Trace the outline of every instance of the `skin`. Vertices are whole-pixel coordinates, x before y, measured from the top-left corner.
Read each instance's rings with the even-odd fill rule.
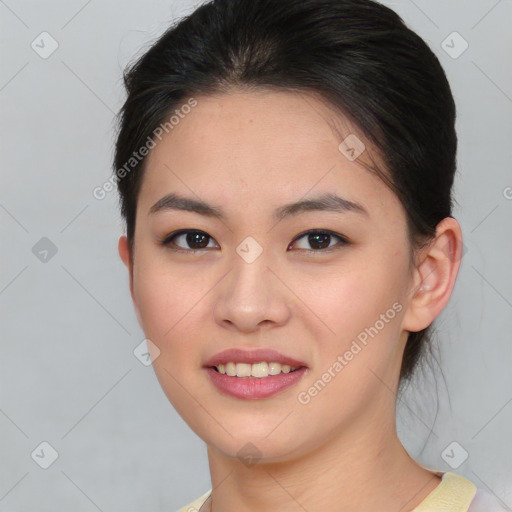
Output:
[[[150,152],[138,201],[133,255],[124,236],[119,238],[119,254],[129,271],[132,298],[141,328],[160,353],[152,363],[162,388],[176,410],[207,445],[213,492],[206,509],[214,512],[272,510],[277,502],[281,511],[411,511],[440,483],[440,477],[417,464],[407,453],[396,435],[395,406],[400,367],[408,332],[421,330],[431,324],[448,302],[459,270],[463,238],[458,221],[448,217],[438,224],[436,238],[411,261],[405,212],[396,195],[376,176],[363,167],[371,156],[369,146],[357,160],[351,161],[337,148],[341,141],[328,121],[334,120],[342,136],[358,132],[315,96],[263,90],[196,97],[198,105]],[[224,395],[212,385],[202,364],[217,352],[230,347],[252,348],[271,347],[305,362],[309,368],[299,384],[267,399],[243,400]],[[307,404],[298,403],[298,394],[313,385],[361,333],[397,302],[403,309]],[[276,222],[271,213],[278,206],[325,192],[332,192],[363,205],[369,214],[311,211]],[[226,210],[225,222],[190,212],[171,210],[148,215],[150,207],[170,191],[207,202]],[[208,248],[193,254],[184,236],[173,240],[182,253],[158,244],[158,240],[181,228],[205,231]],[[326,242],[339,249],[326,253],[298,234],[311,229],[327,229],[346,237],[351,243],[341,246],[335,236]],[[236,253],[236,247],[249,235],[263,247],[263,253],[250,265]],[[256,464],[248,466],[236,454],[250,441],[261,455]]]

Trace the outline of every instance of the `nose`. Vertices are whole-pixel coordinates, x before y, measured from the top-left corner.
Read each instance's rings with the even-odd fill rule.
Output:
[[[289,305],[290,292],[283,284],[276,274],[268,265],[267,259],[264,252],[254,261],[249,263],[235,254],[232,269],[215,289],[216,296],[213,311],[214,320],[223,327],[246,333],[254,332],[266,325],[270,327],[284,324],[289,320],[291,311]]]

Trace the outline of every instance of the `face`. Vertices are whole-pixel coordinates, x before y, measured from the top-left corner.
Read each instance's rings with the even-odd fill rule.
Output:
[[[141,326],[150,342],[154,369],[166,396],[191,428],[207,443],[232,458],[250,441],[266,461],[284,461],[313,450],[351,426],[380,431],[383,423],[394,414],[394,395],[388,391],[397,384],[406,333],[403,328],[410,292],[409,248],[404,210],[394,192],[361,164],[370,162],[368,148],[355,160],[326,120],[335,119],[343,136],[362,136],[315,98],[288,92],[236,92],[196,98],[197,104],[150,152],[138,200],[133,259],[132,294]],[[269,383],[260,386],[266,396],[236,397],[217,388],[205,363],[218,353],[234,347],[245,351],[270,348],[305,365],[289,386],[271,394]],[[175,207],[155,204],[169,194],[206,203],[223,217]],[[335,208],[281,208],[294,202],[317,199],[330,193],[352,203],[326,202]],[[272,355],[262,361],[273,362]]]

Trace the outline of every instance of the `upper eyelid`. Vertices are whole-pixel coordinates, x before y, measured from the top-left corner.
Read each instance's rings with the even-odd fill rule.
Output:
[[[327,234],[334,237],[337,237],[343,240],[348,240],[344,235],[340,234],[328,229],[314,228],[302,232],[297,235],[292,242],[297,240],[309,234],[313,234],[317,233],[322,234]]]

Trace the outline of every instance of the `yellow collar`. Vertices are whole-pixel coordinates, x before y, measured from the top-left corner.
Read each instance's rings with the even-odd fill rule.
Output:
[[[463,477],[450,472],[443,473],[442,482],[433,490],[419,506],[415,508],[412,512],[467,512],[468,509],[477,491],[475,484]]]

